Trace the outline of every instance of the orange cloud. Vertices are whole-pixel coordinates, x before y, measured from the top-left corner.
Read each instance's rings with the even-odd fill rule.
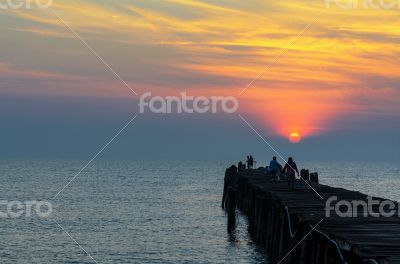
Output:
[[[398,112],[400,108],[392,98],[400,98],[399,46],[400,32],[398,27],[400,20],[397,9],[360,9],[347,10],[336,7],[326,8],[324,1],[299,1],[295,0],[281,1],[219,1],[217,6],[214,1],[177,0],[159,1],[120,1],[114,4],[104,5],[94,1],[72,0],[63,2],[55,1],[52,8],[72,27],[109,58],[116,58],[112,64],[128,78],[137,78],[139,87],[149,87],[160,94],[177,94],[187,87],[195,94],[218,95],[236,95],[268,65],[275,61],[241,97],[242,110],[250,113],[277,134],[286,136],[295,130],[305,136],[318,134],[328,129],[331,120],[347,114],[381,112]],[[65,35],[69,33],[51,11],[19,10],[10,14],[14,17],[29,24],[20,26],[28,35],[33,33],[49,38],[59,38],[59,44],[65,44]],[[300,37],[295,38],[322,10],[321,16]],[[68,54],[69,59],[81,59],[82,51]],[[71,42],[71,48],[83,50],[79,41]],[[46,48],[51,50],[59,48],[50,41]],[[88,65],[72,65],[78,68],[86,69]],[[374,102],[373,106],[359,101]]]

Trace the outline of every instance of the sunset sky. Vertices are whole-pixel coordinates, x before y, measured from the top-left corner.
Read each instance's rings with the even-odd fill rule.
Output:
[[[286,1],[252,0],[166,0],[162,1],[54,0],[50,9],[0,9],[0,117],[3,123],[1,156],[60,156],[89,155],[98,149],[138,111],[137,102],[140,95],[146,92],[163,95],[177,95],[182,92],[197,95],[211,96],[215,95],[236,96],[240,101],[240,113],[245,117],[284,154],[293,153],[309,158],[319,158],[324,151],[336,153],[331,157],[338,158],[347,153],[347,159],[360,157],[399,160],[400,138],[400,6],[388,9],[357,8],[349,9],[336,7],[333,3],[328,9],[324,0]],[[211,151],[216,156],[237,150],[239,154],[250,152],[271,154],[258,137],[235,115],[176,116],[166,117],[143,115],[127,132],[109,153],[117,153],[118,145],[128,156],[135,149],[144,157],[180,156],[194,149],[205,156]],[[139,95],[132,92],[72,34],[60,18],[82,37]],[[300,133],[304,139],[297,145],[288,143],[287,136],[294,131]]]

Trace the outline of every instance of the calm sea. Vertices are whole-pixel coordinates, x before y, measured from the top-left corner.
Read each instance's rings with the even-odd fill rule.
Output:
[[[226,230],[226,216],[220,208],[224,172],[229,163],[177,163],[109,161],[95,162],[73,181],[57,198],[53,198],[84,165],[84,161],[4,160],[0,162],[0,201],[17,201],[48,200],[52,202],[54,211],[50,218],[42,219],[36,216],[12,218],[0,217],[0,263],[19,263],[23,264],[42,263],[143,263],[266,263],[267,259],[262,250],[253,244],[247,235],[245,218],[240,217],[237,233],[233,236],[228,236]],[[399,165],[387,163],[359,163],[343,162],[331,163],[311,162],[307,164],[298,164],[319,172],[322,183],[354,189],[374,195],[400,200],[398,189],[400,185]],[[7,212],[7,205],[0,205],[0,212]]]

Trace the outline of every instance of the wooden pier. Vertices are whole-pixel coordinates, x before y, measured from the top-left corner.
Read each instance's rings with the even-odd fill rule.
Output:
[[[233,232],[235,227],[236,209],[247,216],[249,224],[248,229],[254,241],[260,246],[266,249],[270,264],[337,264],[378,264],[391,264],[400,263],[400,219],[397,213],[399,207],[395,202],[396,215],[389,217],[381,217],[365,216],[361,205],[354,212],[354,217],[341,217],[333,212],[327,217],[326,208],[327,200],[331,197],[337,196],[338,200],[351,202],[356,201],[362,201],[367,202],[368,196],[361,193],[340,188],[336,188],[307,181],[304,187],[289,191],[287,182],[271,182],[269,177],[261,170],[243,170],[239,173],[235,165],[226,170],[222,207],[228,212],[228,232]],[[371,208],[376,212],[379,205],[375,205]],[[373,198],[380,201],[388,201],[381,198]]]

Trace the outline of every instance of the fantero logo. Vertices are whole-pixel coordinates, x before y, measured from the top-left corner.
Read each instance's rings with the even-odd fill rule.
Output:
[[[52,214],[53,210],[52,204],[47,201],[12,201],[0,200],[0,218],[17,218],[24,217],[29,218],[35,216],[41,218],[48,218]]]
[[[44,9],[48,8],[52,5],[53,1],[54,0],[0,0],[0,9],[24,9],[39,8]]]
[[[395,216],[400,217],[400,212],[398,204],[393,201],[380,199],[376,199],[372,197],[368,196],[366,200],[354,200],[350,201],[346,200],[339,200],[337,196],[332,196],[326,201],[325,212],[325,216],[328,218],[333,216],[335,217],[348,218],[371,217],[391,217]]]
[[[221,112],[231,114],[236,112],[239,107],[239,100],[231,96],[226,97],[222,96],[213,96],[209,97],[201,96],[189,96],[184,92],[179,95],[181,96],[168,96],[164,97],[160,96],[153,96],[149,91],[140,97],[139,107],[140,113],[145,113],[147,111],[158,114],[169,114],[176,113],[180,114],[185,113],[191,114],[196,113],[202,114],[205,113],[211,113],[215,114]]]
[[[392,9],[396,8],[400,9],[400,0],[325,0],[326,6],[328,8],[335,7],[345,9]]]

